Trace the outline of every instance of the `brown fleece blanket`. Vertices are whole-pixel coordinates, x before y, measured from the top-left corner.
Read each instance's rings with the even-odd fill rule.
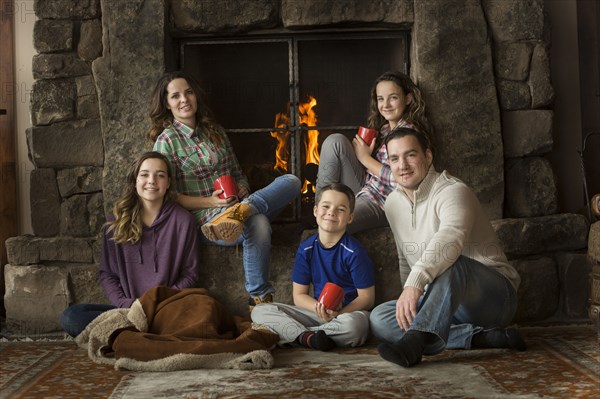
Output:
[[[160,286],[149,290],[136,300],[130,309],[116,309],[103,313],[90,324],[75,340],[81,345],[87,345],[89,356],[96,362],[114,364],[116,369],[124,369],[150,371],[167,371],[196,368],[232,368],[247,369],[272,368],[273,358],[267,350],[273,347],[279,340],[278,335],[263,328],[253,327],[250,321],[233,315],[205,289],[193,288],[178,290]]]

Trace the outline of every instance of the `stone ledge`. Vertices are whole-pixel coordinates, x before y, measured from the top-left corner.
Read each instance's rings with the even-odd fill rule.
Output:
[[[32,161],[37,168],[71,168],[79,166],[102,166],[104,161],[103,139],[100,120],[79,120],[51,124],[51,126],[36,126],[26,129],[27,142],[31,153]],[[63,97],[69,96],[73,112],[76,96],[76,86],[73,82],[72,93],[59,92],[55,95]],[[43,99],[46,103],[51,103],[51,100]]]
[[[562,312],[568,317],[577,318],[586,318],[588,305],[590,300],[591,290],[591,282],[592,264],[584,253],[557,253],[555,256],[560,284],[560,304]]]
[[[4,298],[4,304],[6,311],[6,322],[7,330],[16,333],[41,333],[61,330],[59,319],[62,312],[71,302],[68,286],[68,271],[62,268],[42,265],[16,266],[8,264],[5,267],[5,278],[6,290]]]
[[[6,239],[6,245],[8,263],[21,266],[37,264],[41,262],[50,261],[58,261],[80,263],[93,263],[99,257],[95,257],[92,249],[94,238],[81,238],[63,237],[41,238],[29,235],[24,235]]]
[[[519,273],[521,279],[521,283],[518,292],[518,305],[517,312],[515,316],[515,321],[541,321],[555,314],[559,307],[560,288],[559,279],[556,262],[552,257],[544,256],[525,259],[513,260],[511,263]]]
[[[586,248],[589,226],[585,217],[578,214],[558,214],[554,215],[530,218],[506,219],[491,221],[509,259],[513,258],[550,252],[565,251],[576,251]]]
[[[319,26],[328,26],[342,24],[360,23],[364,24],[373,23],[381,23],[392,24],[405,27],[411,26],[414,21],[414,15],[413,2],[409,0],[395,0],[390,2],[382,1],[362,1],[342,2],[335,0],[306,0],[299,2],[292,0],[283,0],[281,4],[281,17],[284,28],[296,29]]]
[[[107,303],[97,280],[98,241],[93,238],[71,238],[67,237],[41,238],[30,236],[20,236],[6,240],[10,264],[6,273],[7,293],[5,301],[10,328],[40,332],[59,327],[58,319],[63,309],[71,303]],[[510,261],[521,274],[522,283],[518,293],[519,303],[515,322],[538,322],[553,316],[562,307],[567,317],[582,315],[582,295],[572,294],[582,284],[590,271],[580,267],[581,255],[564,253],[584,247],[587,231],[581,232],[587,225],[584,217],[566,214],[538,218],[501,220],[493,223],[505,246],[512,254],[524,254]],[[248,295],[244,286],[243,247],[225,247],[208,244],[200,248],[201,268],[199,286],[209,289],[225,305],[235,313],[247,314]],[[402,290],[393,235],[389,228],[381,228],[355,234],[367,249],[376,267],[376,304],[397,298]],[[292,303],[291,273],[298,244],[316,231],[312,230],[297,234],[293,225],[273,225],[270,280],[276,289],[275,302]]]

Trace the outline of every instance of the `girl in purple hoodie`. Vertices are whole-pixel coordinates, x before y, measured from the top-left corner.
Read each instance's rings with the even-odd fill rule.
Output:
[[[111,304],[76,304],[66,309],[61,316],[61,325],[70,336],[77,336],[96,317],[104,311],[118,307],[127,308],[148,289],[160,285],[180,289],[196,286],[199,274],[199,237],[194,217],[174,201],[175,193],[171,178],[171,163],[159,152],[147,152],[134,162],[127,176],[125,187],[122,195],[115,203],[112,216],[103,228],[103,241],[99,271],[99,281]]]

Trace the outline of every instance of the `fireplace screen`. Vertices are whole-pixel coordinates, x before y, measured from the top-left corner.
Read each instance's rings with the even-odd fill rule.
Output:
[[[319,148],[325,138],[333,132],[342,133],[352,138],[358,126],[366,123],[371,86],[376,77],[385,71],[395,69],[408,71],[408,35],[403,32],[378,32],[366,34],[278,36],[274,38],[206,39],[186,39],[180,43],[181,68],[198,79],[218,120],[226,129],[242,168],[249,179],[252,190],[266,186],[276,177],[285,173],[295,174],[304,180],[301,199],[282,214],[281,221],[293,221],[312,211],[315,179],[319,160]]]

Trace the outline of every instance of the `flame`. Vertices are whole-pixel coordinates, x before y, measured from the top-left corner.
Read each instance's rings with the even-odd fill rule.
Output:
[[[307,165],[311,163],[318,165],[320,160],[318,149],[318,141],[319,131],[315,129],[307,131],[307,141],[305,142],[306,154],[306,160],[305,164]],[[317,104],[317,100],[313,97],[309,96],[309,103],[301,103],[299,107],[299,112],[300,124],[303,124],[309,127],[317,126],[317,122],[318,120],[316,114],[313,109]],[[309,182],[305,178],[301,192],[304,194],[308,192],[308,186]],[[315,187],[312,187],[312,192],[315,193]]]
[[[289,149],[287,145],[290,133],[289,131],[273,131],[269,133],[279,141],[276,150],[276,163],[273,169],[284,172],[288,170],[287,166],[289,157]],[[312,163],[318,165],[320,160],[318,149],[318,141],[319,131],[315,129],[311,130],[307,130],[307,134],[305,142],[306,156],[305,164]],[[299,123],[309,127],[317,126],[317,116],[313,109],[317,104],[317,100],[313,97],[309,95],[309,102],[304,102],[299,104]],[[287,114],[281,113],[276,114],[275,123],[275,128],[285,128],[290,125],[289,110]],[[309,181],[305,179],[301,192],[304,194],[308,192]],[[315,193],[315,187],[312,187],[312,192]]]
[[[312,110],[317,104],[316,99],[310,95],[308,103],[301,103],[299,107],[300,123],[310,127],[317,126],[317,120],[316,113]],[[306,144],[306,164],[312,163],[319,164],[318,140],[319,130],[308,130],[307,134],[308,140]]]
[[[273,170],[279,170],[282,172],[287,172],[287,165],[289,157],[289,151],[287,143],[289,136],[289,131],[271,131],[270,133],[272,137],[277,139],[278,143],[275,153],[276,159],[276,163]],[[275,128],[286,128],[289,124],[289,119],[288,115],[281,113],[277,113],[275,119]]]

